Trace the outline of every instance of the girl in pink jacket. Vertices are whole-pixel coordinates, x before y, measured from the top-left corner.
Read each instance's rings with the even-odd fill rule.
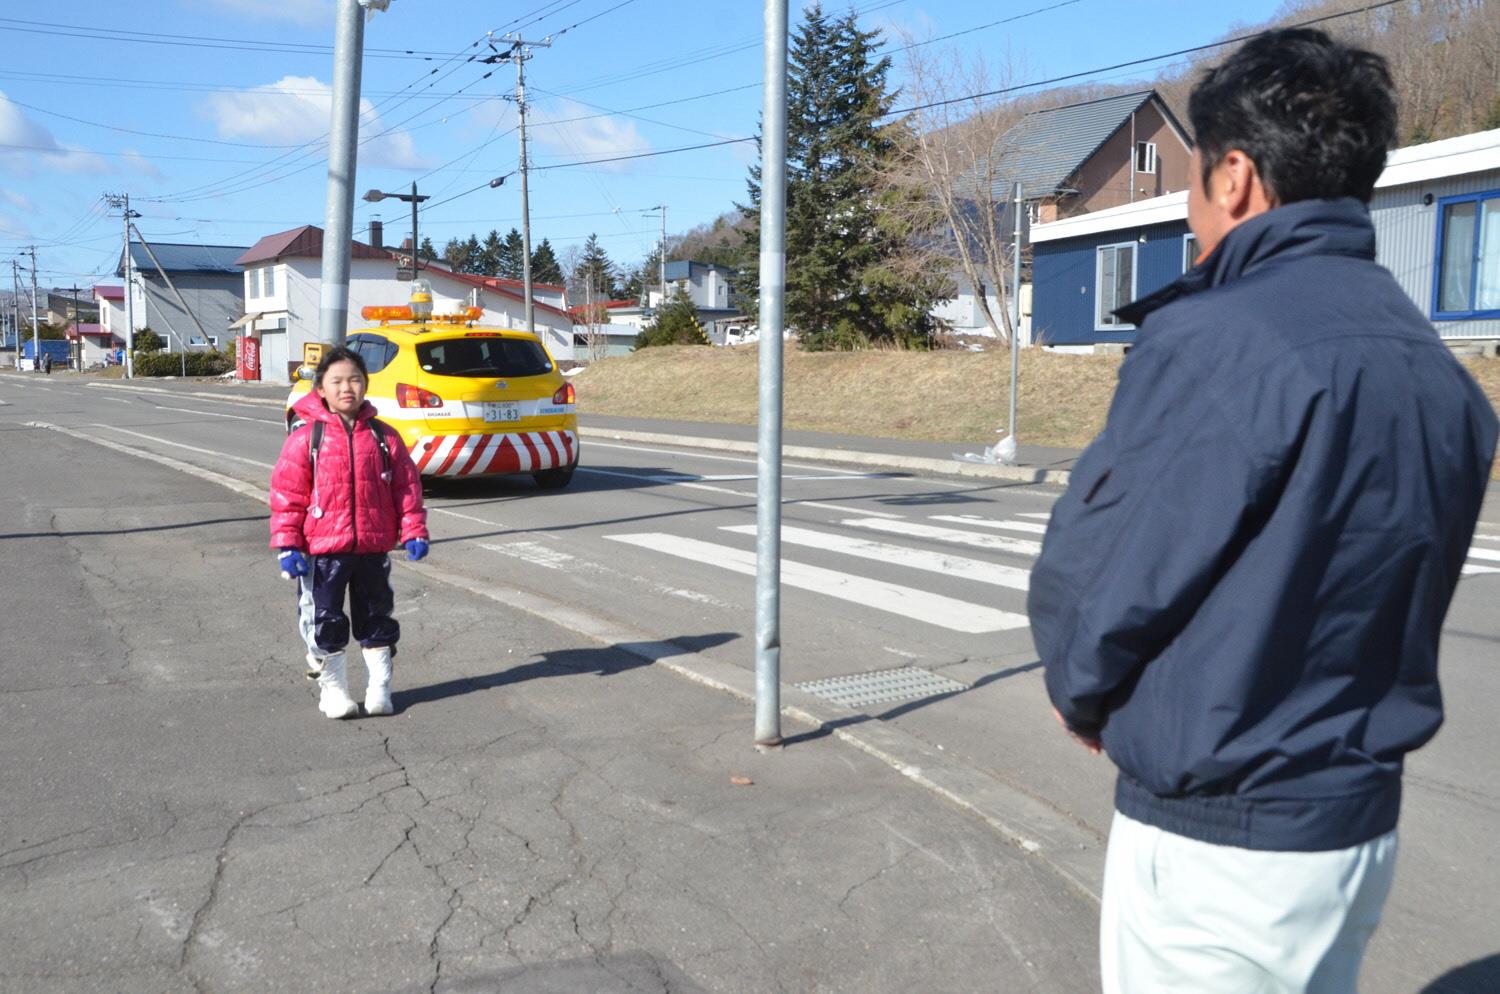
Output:
[[[365,712],[372,715],[391,715],[390,678],[400,625],[392,616],[394,603],[387,552],[400,541],[411,560],[422,560],[429,548],[419,475],[399,434],[376,419],[374,407],[364,400],[369,376],[361,356],[342,346],[326,352],[316,370],[313,389],[292,408],[304,423],[288,435],[270,481],[271,546],[278,550],[283,576],[298,578],[298,621],[312,677],[320,686],[320,710],[330,718],[348,718],[360,710],[348,693],[345,650],[351,634],[360,643],[368,672]],[[343,611],[348,591],[349,616]]]

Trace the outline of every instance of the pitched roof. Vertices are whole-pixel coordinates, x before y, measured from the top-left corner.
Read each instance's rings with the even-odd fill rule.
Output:
[[[455,280],[482,289],[487,290],[517,301],[524,301],[524,293],[517,293],[508,288],[510,284],[525,286],[517,281],[457,272],[434,267],[429,269],[424,267],[424,272]],[[533,299],[533,309],[571,318],[570,314],[566,311]],[[533,284],[534,288],[539,284]]]
[[[234,260],[246,250],[243,246],[236,246],[151,242],[151,249],[166,272],[239,274],[243,269]],[[147,276],[156,273],[156,265],[139,241],[131,241],[130,246],[131,260],[135,269]],[[115,275],[124,276],[123,252]]]
[[[235,264],[241,267],[288,257],[322,257],[324,230],[314,225],[304,225],[296,228],[263,237],[236,259]],[[361,259],[388,259],[393,257],[389,251],[351,240],[352,258]]]
[[[999,140],[1006,148],[997,173],[1005,179],[996,182],[994,195],[1002,201],[1009,199],[1011,187],[1018,181],[1022,184],[1023,196],[1030,199],[1052,195],[1127,122],[1132,114],[1154,100],[1170,126],[1180,134],[1184,133],[1179,123],[1153,90],[1145,90],[1028,113]]]

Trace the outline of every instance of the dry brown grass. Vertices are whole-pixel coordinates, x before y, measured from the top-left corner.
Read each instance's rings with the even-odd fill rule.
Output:
[[[894,438],[991,443],[1006,415],[1009,368],[1008,353],[870,351],[846,353],[808,353],[789,347],[785,354],[784,411],[787,428]],[[685,346],[650,349],[598,362],[575,379],[584,413],[749,424],[757,419],[758,350],[753,346],[711,349]],[[1033,444],[1082,447],[1102,428],[1120,359],[1112,357],[1065,356],[1024,349],[1020,360],[1018,412],[1022,438]]]
[[[789,346],[785,353],[784,407],[786,428],[893,438],[991,444],[1005,419],[1008,400],[1009,355],[1002,351],[808,353]],[[756,423],[758,351],[754,345],[729,348],[661,347],[600,361],[575,378],[583,413],[746,424]],[[1019,436],[1031,445],[1084,447],[1103,426],[1121,360],[1117,357],[1061,355],[1028,348],[1020,354],[1018,414]],[[1462,361],[1500,409],[1500,360],[1471,358]]]

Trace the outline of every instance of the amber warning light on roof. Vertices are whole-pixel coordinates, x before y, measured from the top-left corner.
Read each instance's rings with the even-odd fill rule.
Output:
[[[413,309],[407,305],[382,305],[362,307],[361,314],[365,320],[385,323],[395,321],[411,322],[416,320]],[[433,314],[428,320],[437,323],[464,323],[478,321],[483,316],[483,308],[477,307],[468,307],[453,313]]]

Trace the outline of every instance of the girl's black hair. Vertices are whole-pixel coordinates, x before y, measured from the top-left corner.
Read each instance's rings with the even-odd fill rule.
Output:
[[[354,364],[368,383],[369,376],[366,364],[359,354],[344,346],[338,346],[324,352],[322,357],[317,366],[314,377],[314,388],[321,387],[326,371],[332,364],[342,361],[348,361]]]

